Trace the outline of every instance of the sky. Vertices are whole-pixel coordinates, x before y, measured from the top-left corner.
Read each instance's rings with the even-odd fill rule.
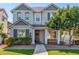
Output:
[[[4,8],[6,11],[8,15],[8,21],[12,22],[13,20],[13,16],[11,12],[11,10],[21,4],[19,3],[0,3],[0,8]],[[33,7],[46,7],[51,3],[26,3],[28,6]],[[63,8],[61,7],[66,7],[68,5],[72,6],[70,7],[75,6],[79,6],[79,3],[53,3],[56,5],[58,5],[56,6]]]

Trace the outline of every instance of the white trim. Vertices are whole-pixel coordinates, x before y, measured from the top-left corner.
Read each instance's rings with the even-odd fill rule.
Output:
[[[60,30],[58,30],[56,36],[57,40],[57,44],[60,44]]]
[[[30,44],[35,44],[35,31],[36,30],[32,29],[32,43]]]
[[[47,40],[48,34],[48,32],[46,28],[45,31],[45,44],[49,44],[47,42],[48,38]]]

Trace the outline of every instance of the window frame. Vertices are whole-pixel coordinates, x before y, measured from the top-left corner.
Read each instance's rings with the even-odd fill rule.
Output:
[[[29,15],[30,13],[29,12],[25,12],[25,20],[29,20]]]
[[[26,30],[24,29],[18,29],[17,32],[18,37],[26,37]],[[22,34],[19,32],[22,32],[23,30],[23,33]],[[24,36],[19,36],[21,35],[23,35]]]
[[[18,20],[22,18],[22,16],[21,12],[17,12],[17,18]]]

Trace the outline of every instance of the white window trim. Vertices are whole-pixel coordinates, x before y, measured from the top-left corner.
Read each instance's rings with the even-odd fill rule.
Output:
[[[22,18],[22,16],[21,12],[17,12],[17,19]]]
[[[41,24],[41,13],[35,13],[35,24]],[[38,21],[36,21],[36,18],[40,18],[40,20]]]
[[[29,20],[29,17],[30,13],[29,12],[25,12],[25,19],[25,20]],[[26,19],[27,18],[28,16],[28,19]]]

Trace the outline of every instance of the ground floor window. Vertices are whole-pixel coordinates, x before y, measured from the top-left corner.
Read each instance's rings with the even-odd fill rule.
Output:
[[[25,32],[27,31],[23,29],[19,29],[18,32],[18,37],[25,37]]]

